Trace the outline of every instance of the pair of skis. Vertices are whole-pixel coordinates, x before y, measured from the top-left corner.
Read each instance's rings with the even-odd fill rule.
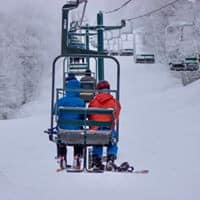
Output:
[[[84,169],[78,169],[71,167],[66,167],[64,168],[59,168],[55,171],[57,172],[61,172],[66,170],[67,172],[76,173],[84,172],[89,173],[102,173],[107,172],[120,173],[139,174],[148,174],[149,172],[149,170],[135,170],[131,172],[125,171],[111,171],[96,169],[90,169],[85,171]]]
[[[70,165],[64,165],[64,161],[62,159],[61,161],[60,168],[57,169],[56,172],[67,171],[67,172],[76,173],[84,172],[91,173],[102,173],[106,172],[121,173],[125,173],[142,174],[148,174],[149,172],[149,170],[134,170],[134,167],[129,165],[129,163],[127,162],[122,163],[120,166],[118,166],[115,164],[114,164],[112,169],[107,170],[105,166],[104,169],[99,169],[91,168],[87,169],[81,168],[77,168]]]
[[[131,172],[125,171],[115,171],[101,170],[87,170],[88,173],[102,173],[106,172],[110,173],[108,172],[115,173],[119,173],[134,174],[148,174],[149,172],[149,170],[135,170]]]
[[[86,169],[82,167],[83,168],[74,167],[70,165],[67,164],[67,161],[65,156],[63,156],[58,159],[59,167],[56,171],[56,172],[60,172],[66,170],[68,172],[80,172],[97,173],[109,172],[120,173],[125,173],[142,174],[148,174],[149,172],[149,170],[135,170],[133,166],[131,166],[128,162],[124,162],[121,164],[119,166],[112,162],[110,163],[110,167],[106,166],[103,167],[103,169],[95,168],[90,167],[91,162],[89,165],[89,170],[87,167]]]
[[[92,169],[94,170],[89,169],[88,172],[107,172],[122,173],[128,173],[143,174],[148,174],[149,172],[149,170],[134,170],[134,167],[128,164],[130,163],[127,162],[123,162],[122,164],[118,166],[114,163],[110,163],[110,167],[105,166],[103,170],[99,169]]]

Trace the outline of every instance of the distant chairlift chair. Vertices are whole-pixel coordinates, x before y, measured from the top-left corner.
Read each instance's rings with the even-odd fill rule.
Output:
[[[195,71],[199,69],[199,65],[198,58],[196,57],[186,57],[185,60],[185,67],[187,71]]]
[[[155,63],[155,58],[154,54],[141,54],[139,55],[135,55],[135,63],[137,63],[144,64],[142,63],[147,64],[151,64]]]
[[[184,62],[176,62],[172,63],[169,63],[170,67],[171,65],[170,70],[175,71],[185,71],[185,66]]]
[[[76,75],[84,75],[85,70],[88,69],[88,64],[86,60],[86,58],[82,57],[70,57],[68,64],[68,70],[67,68],[68,73],[71,72],[75,74]],[[85,44],[80,41],[77,36],[73,35],[73,33],[72,32],[69,36],[69,45],[71,48],[84,49],[86,48]]]
[[[133,52],[135,51],[132,49],[121,49],[120,52],[120,56],[132,56],[135,54]]]
[[[199,69],[199,62],[197,57],[186,57],[184,61],[177,62],[171,63],[168,64],[172,66],[171,67],[170,69],[174,71],[195,71]]]

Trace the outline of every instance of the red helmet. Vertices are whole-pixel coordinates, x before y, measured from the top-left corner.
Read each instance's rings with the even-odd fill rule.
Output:
[[[96,87],[96,89],[100,90],[103,89],[110,89],[110,85],[108,81],[104,80],[103,80],[99,81],[99,82]]]

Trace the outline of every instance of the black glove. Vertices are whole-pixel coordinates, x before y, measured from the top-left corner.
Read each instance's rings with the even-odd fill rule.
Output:
[[[49,136],[49,140],[52,141],[53,141],[53,135],[51,133]]]

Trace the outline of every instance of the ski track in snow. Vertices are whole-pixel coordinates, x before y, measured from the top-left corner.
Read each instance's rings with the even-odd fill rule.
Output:
[[[45,98],[29,104],[21,110],[19,119],[0,121],[1,136],[0,145],[0,155],[1,159],[0,176],[0,197],[4,200],[34,200],[79,199],[88,200],[93,199],[100,200],[108,198],[118,200],[125,198],[140,200],[148,199],[149,200],[177,200],[182,199],[187,200],[200,198],[199,183],[200,172],[199,149],[199,129],[198,122],[200,110],[199,81],[186,87],[181,86],[181,83],[171,74],[166,66],[157,64],[153,65],[134,65],[132,58],[120,58],[121,66],[121,96],[122,112],[120,118],[120,125],[119,162],[127,160],[134,165],[135,169],[150,169],[149,175],[131,174],[116,174],[107,172],[103,174],[78,174],[56,173],[57,164],[54,158],[56,150],[55,144],[48,142],[47,135],[43,133],[44,129],[48,128],[50,123],[49,109],[50,105],[50,100]],[[46,88],[46,94],[51,90]],[[111,71],[108,76],[113,76]]]

